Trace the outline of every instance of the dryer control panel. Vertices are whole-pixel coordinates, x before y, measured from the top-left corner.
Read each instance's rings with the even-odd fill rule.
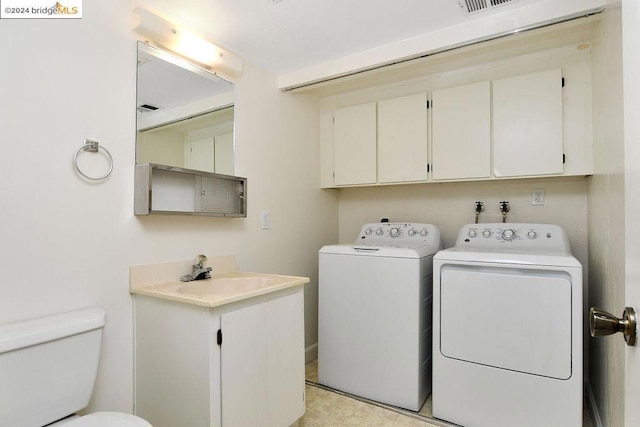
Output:
[[[461,228],[456,243],[456,247],[479,248],[503,248],[507,246],[514,249],[530,250],[537,250],[571,252],[567,234],[560,226],[548,224],[514,223],[483,223],[478,224],[468,224]]]
[[[436,244],[440,245],[440,234],[438,229],[434,225],[421,223],[370,223],[364,225],[355,243],[360,245],[363,244],[370,245],[408,247],[425,246]]]

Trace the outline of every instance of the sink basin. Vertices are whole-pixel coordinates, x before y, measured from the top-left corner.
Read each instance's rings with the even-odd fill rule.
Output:
[[[205,280],[191,282],[177,289],[178,293],[201,296],[208,295],[226,295],[249,292],[263,288],[271,284],[271,279],[263,277],[230,277],[214,278]]]

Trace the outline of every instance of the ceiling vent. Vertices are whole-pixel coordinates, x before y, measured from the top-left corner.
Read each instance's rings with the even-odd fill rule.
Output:
[[[152,112],[160,109],[163,107],[153,105],[148,103],[143,103],[137,106],[138,111],[142,113],[145,112]]]
[[[511,3],[514,3],[518,0],[458,0],[460,7],[463,8],[464,12],[468,14],[479,12],[491,9],[495,7]]]

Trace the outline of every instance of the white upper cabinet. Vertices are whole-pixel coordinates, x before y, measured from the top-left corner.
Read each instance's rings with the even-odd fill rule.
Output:
[[[333,128],[334,154],[333,158],[334,168],[334,185],[376,184],[376,102],[371,102],[352,106],[336,109],[333,118],[334,124]]]
[[[434,180],[447,180],[485,178],[489,178],[491,173],[491,95],[489,81],[481,82],[432,91],[433,106],[432,113],[432,144],[433,166],[432,176]]]
[[[412,95],[378,101],[378,182],[385,183],[421,181],[428,180],[428,148],[427,97],[426,93]]]
[[[515,177],[522,176],[555,175],[563,173],[563,114],[562,91],[562,73],[560,68],[546,71],[493,80],[493,156],[495,177]]]

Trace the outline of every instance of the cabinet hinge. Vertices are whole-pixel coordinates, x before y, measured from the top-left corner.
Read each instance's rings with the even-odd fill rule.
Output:
[[[220,328],[217,332],[217,343],[220,347],[222,343],[222,332]]]
[[[566,156],[563,152],[562,159],[562,163],[565,164],[566,162]]]
[[[561,80],[562,84],[562,87],[565,87],[565,79],[563,76]]]
[[[430,100],[427,100],[426,103],[426,107],[427,109],[431,108],[431,104],[432,105]]]

